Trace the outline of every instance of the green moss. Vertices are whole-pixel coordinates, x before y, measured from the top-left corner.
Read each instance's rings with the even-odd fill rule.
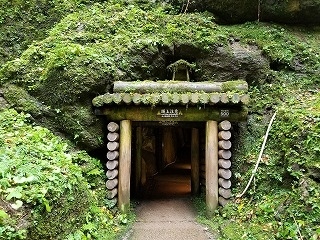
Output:
[[[222,86],[222,91],[225,92],[230,92],[228,91],[235,92],[247,92],[248,86],[248,84],[243,80],[235,80],[233,81],[228,81],[223,83]],[[241,88],[241,90],[239,90],[239,86],[243,86]]]
[[[0,36],[0,65],[4,64],[6,61],[11,60],[17,57],[35,40],[44,39],[47,35],[47,31],[62,18],[69,13],[80,8],[84,3],[90,1],[76,0],[67,1],[63,0],[56,1],[52,0],[43,0],[39,1],[33,0],[28,1],[18,0],[11,1],[1,0],[0,3],[0,32],[2,33]]]
[[[89,213],[91,205],[93,204],[94,200],[92,196],[88,191],[87,186],[83,185],[86,183],[80,183],[77,188],[71,191],[65,191],[62,195],[55,203],[52,207],[52,212],[46,212],[45,209],[37,209],[33,214],[33,219],[34,219],[32,227],[29,230],[28,236],[32,239],[65,239],[67,235],[81,228],[86,222],[86,215]]]
[[[26,91],[22,88],[15,85],[9,84],[7,84],[2,87],[4,97],[9,104],[13,107],[19,111],[30,113],[32,116],[37,117],[41,115],[47,110],[45,106],[44,106],[40,103]]]

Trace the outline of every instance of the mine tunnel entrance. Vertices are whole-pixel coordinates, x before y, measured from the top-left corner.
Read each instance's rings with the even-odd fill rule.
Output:
[[[132,184],[131,193],[134,198],[139,199],[151,199],[183,197],[191,196],[191,136],[192,128],[183,126],[158,126],[154,127],[146,126],[135,127],[133,131],[133,146],[135,146],[132,158],[132,176],[131,180]]]
[[[205,82],[191,82],[187,75],[187,79],[183,81],[177,81],[173,79],[169,81],[140,81],[128,82],[118,81],[114,82],[113,92],[98,96],[93,99],[96,115],[104,116],[107,122],[106,143],[107,150],[106,159],[106,177],[107,198],[119,207],[122,212],[127,212],[130,206],[130,197],[155,198],[187,196],[198,193],[201,185],[205,191],[207,212],[211,215],[219,204],[224,206],[231,196],[231,169],[231,141],[230,143],[232,122],[240,122],[246,120],[248,110],[246,106],[249,98],[247,94],[248,86],[246,82],[241,80],[222,82],[209,81]],[[175,63],[169,66],[174,69],[177,67]],[[187,66],[191,65],[183,61]]]

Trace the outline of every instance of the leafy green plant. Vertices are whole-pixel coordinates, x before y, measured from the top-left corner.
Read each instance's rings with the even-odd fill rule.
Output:
[[[76,239],[80,236],[90,239],[103,239],[104,234],[115,238],[125,226],[127,218],[115,212],[111,212],[104,205],[104,186],[105,178],[99,162],[91,158],[83,151],[75,151],[64,141],[45,128],[33,125],[30,120],[30,115],[22,113],[18,114],[15,110],[9,109],[0,112],[0,158],[0,238],[11,239],[63,238],[70,234]]]

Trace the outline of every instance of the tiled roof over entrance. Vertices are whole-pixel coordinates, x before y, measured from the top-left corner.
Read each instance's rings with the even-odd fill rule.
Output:
[[[249,102],[248,89],[248,85],[245,81],[237,80],[238,81],[216,82],[211,81],[201,82],[173,81],[142,81],[128,82],[118,81],[114,83],[113,93],[108,93],[95,97],[92,102],[95,107],[102,107],[106,105],[141,105],[146,106],[177,105],[197,105],[201,104],[216,105],[245,105]]]

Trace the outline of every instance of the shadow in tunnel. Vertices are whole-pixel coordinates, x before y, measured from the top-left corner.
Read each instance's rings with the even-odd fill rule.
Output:
[[[143,199],[157,199],[176,198],[187,197],[191,196],[191,169],[189,149],[182,149],[181,152],[185,153],[179,155],[176,161],[168,165],[160,172],[148,179],[146,189],[143,194]]]

